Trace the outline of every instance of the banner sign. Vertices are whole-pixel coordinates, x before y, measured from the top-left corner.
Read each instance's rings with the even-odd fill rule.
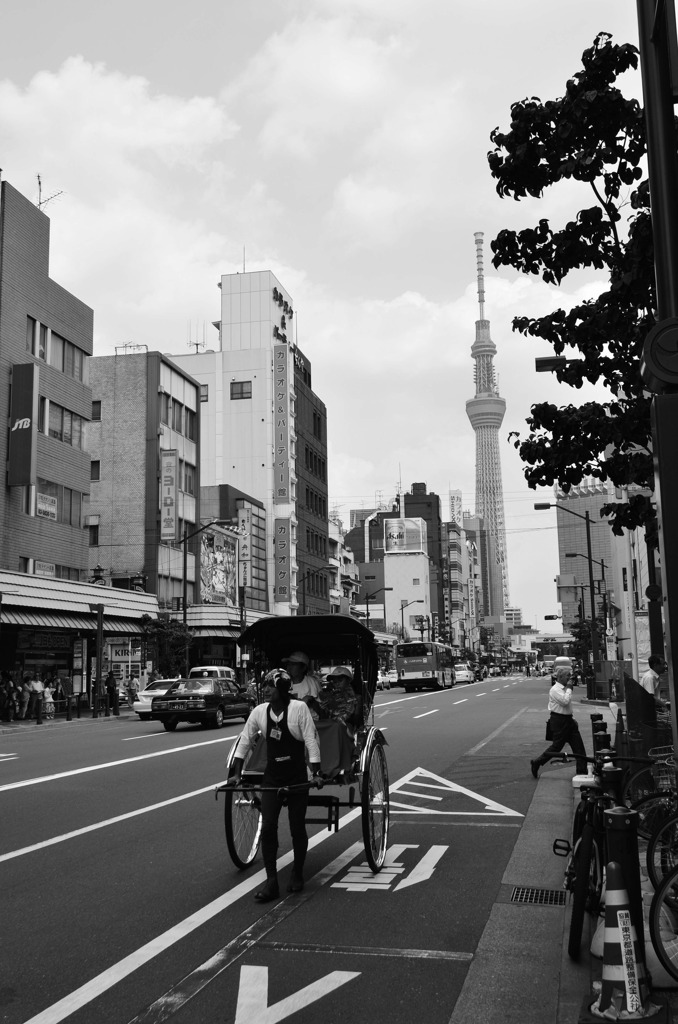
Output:
[[[178,450],[166,450],[161,452],[161,541],[177,541],[178,516]]]
[[[288,358],[289,350],[287,345],[274,345],[274,353],[273,380],[274,412],[274,476],[273,499],[274,504],[287,504],[290,500],[290,461],[289,388]]]
[[[239,569],[239,586],[245,588],[249,587],[251,583],[251,545],[252,511],[250,507],[237,509],[238,528],[240,536]]]
[[[275,539],[274,543],[275,561],[274,602],[290,602],[291,596],[291,582],[290,551],[291,531],[289,519],[275,519],[274,524]]]
[[[36,473],[38,402],[39,368],[33,363],[15,365],[12,367],[7,482],[9,486],[27,486],[35,483]]]

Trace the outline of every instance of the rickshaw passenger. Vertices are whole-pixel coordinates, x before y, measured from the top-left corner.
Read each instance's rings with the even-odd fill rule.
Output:
[[[233,774],[229,782],[234,785],[240,785],[244,758],[261,734],[266,738],[267,759],[262,782],[261,805],[262,821],[261,848],[267,879],[265,885],[253,895],[256,901],[264,903],[279,897],[277,870],[278,824],[283,798],[277,791],[279,787],[293,786],[307,782],[306,753],[314,776],[320,773],[320,754],[317,729],[307,705],[290,697],[292,682],[286,670],[274,669],[264,679],[264,703],[256,706],[250,714],[238,741],[233,762]],[[287,793],[288,815],[294,855],[293,867],[287,889],[289,893],[303,890],[303,870],[308,844],[305,819],[308,802],[308,788]]]
[[[353,678],[353,669],[349,666],[343,665],[335,668],[327,676],[325,685],[321,691],[318,700],[321,719],[329,718],[343,723],[347,728],[350,734],[353,735],[354,717],[359,704],[359,699],[352,686]]]
[[[317,721],[318,715],[317,701],[322,685],[321,678],[309,670],[310,662],[309,656],[304,651],[295,651],[280,660],[292,681],[293,691],[291,696],[295,699],[302,700],[310,708],[313,718]]]

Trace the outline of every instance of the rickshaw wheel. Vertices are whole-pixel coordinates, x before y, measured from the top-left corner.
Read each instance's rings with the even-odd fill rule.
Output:
[[[259,794],[254,790],[240,790],[236,791],[225,789],[224,819],[227,848],[234,864],[241,869],[247,868],[255,858],[259,847],[262,824]],[[242,768],[246,769],[250,756],[248,755]],[[226,767],[230,771],[231,756]]]
[[[368,754],[361,786],[362,818],[363,839],[367,861],[372,871],[379,872],[384,865],[386,854],[389,824],[389,796],[387,763],[382,743],[374,742]]]

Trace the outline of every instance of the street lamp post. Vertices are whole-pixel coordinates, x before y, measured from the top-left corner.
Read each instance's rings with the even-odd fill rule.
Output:
[[[104,607],[104,603],[91,603],[89,606],[90,610],[96,613],[97,618],[96,639],[96,678],[92,680],[92,717],[96,719],[99,715],[99,700],[102,675],[103,647],[103,629]]]
[[[590,600],[591,610],[591,643],[592,657],[594,664],[599,660],[599,650],[596,624],[595,591],[593,575],[593,564],[590,527],[590,515],[588,510],[583,515],[563,505],[556,503],[534,503],[535,510],[544,510],[554,507],[573,515],[585,521],[586,527],[587,554],[589,577]]]
[[[404,609],[415,603],[424,603],[424,599],[415,599],[408,602],[401,601],[401,628],[403,641],[405,639],[404,635],[405,631],[404,622]]]
[[[366,613],[366,625],[369,629],[369,600],[374,597],[375,597],[380,593],[387,591],[392,591],[394,587],[383,587],[369,594],[365,593]]]
[[[590,559],[590,563],[594,563],[600,565],[602,579],[599,581],[594,581],[594,583],[602,583],[603,613],[603,618],[605,625],[605,629],[607,629],[607,593],[605,575],[605,562],[603,559],[599,560],[594,559],[580,553],[566,553],[565,558],[573,558],[578,557]],[[604,653],[607,654],[607,647]]]

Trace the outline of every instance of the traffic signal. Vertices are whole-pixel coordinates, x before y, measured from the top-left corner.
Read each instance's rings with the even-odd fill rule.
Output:
[[[560,616],[555,614],[550,614],[552,615],[546,615],[544,616],[544,620],[556,620],[560,618]]]

